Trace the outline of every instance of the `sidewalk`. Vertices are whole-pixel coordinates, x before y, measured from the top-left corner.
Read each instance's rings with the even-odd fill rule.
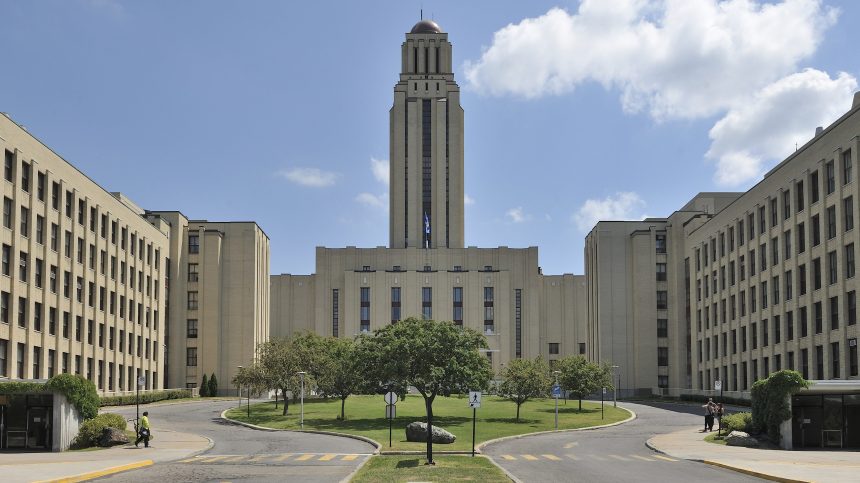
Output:
[[[648,440],[647,444],[651,448],[676,458],[699,461],[724,467],[774,481],[837,482],[856,481],[860,472],[860,451],[835,451],[801,450],[791,451],[733,447],[705,442],[703,438],[709,433],[701,433],[699,425],[689,429],[656,436]]]
[[[0,453],[0,472],[4,483],[64,480],[82,481],[118,472],[146,466],[156,463],[183,459],[211,448],[212,442],[208,439],[200,436],[153,427],[154,439],[149,448],[135,448],[133,444],[106,449],[89,451],[70,451],[59,453]]]

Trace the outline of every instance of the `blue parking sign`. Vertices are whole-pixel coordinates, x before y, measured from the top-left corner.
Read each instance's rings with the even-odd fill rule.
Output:
[[[559,385],[553,385],[552,388],[552,396],[555,397],[560,397],[561,395],[561,389]]]

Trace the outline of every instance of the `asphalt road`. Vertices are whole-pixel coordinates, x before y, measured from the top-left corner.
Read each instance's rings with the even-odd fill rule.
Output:
[[[541,482],[550,481],[583,482],[658,481],[662,483],[687,483],[692,481],[723,482],[757,482],[761,480],[734,472],[698,463],[666,457],[647,448],[645,442],[655,434],[666,433],[699,424],[704,425],[704,418],[698,407],[673,404],[622,404],[637,413],[637,419],[618,426],[595,430],[545,434],[505,441],[484,447],[482,451],[523,482]]]
[[[150,406],[146,408],[153,428],[152,447],[157,447],[159,427],[208,437],[214,441],[213,448],[201,455],[176,462],[159,464],[146,468],[99,479],[111,482],[170,481],[193,482],[216,481],[220,482],[233,481],[251,482],[262,481],[319,482],[338,482],[352,472],[375,449],[372,445],[353,439],[308,433],[259,431],[225,422],[219,417],[223,410],[236,405],[235,401],[213,402]],[[135,416],[134,408],[113,411],[130,418]]]

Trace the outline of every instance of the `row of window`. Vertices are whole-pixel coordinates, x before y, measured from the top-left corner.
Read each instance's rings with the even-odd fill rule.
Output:
[[[114,374],[118,376],[119,383],[116,390],[131,390],[138,377],[144,375],[146,380],[145,389],[156,388],[150,381],[157,381],[157,372],[153,371],[151,380],[149,371],[129,365],[126,372],[126,365],[108,362],[108,371],[104,370],[105,361],[101,360],[96,361],[91,357],[86,357],[86,367],[82,366],[83,359],[81,355],[75,355],[73,359],[74,367],[70,368],[70,354],[63,351],[57,361],[57,351],[50,348],[47,352],[47,357],[44,361],[43,347],[33,346],[30,359],[33,368],[28,378],[35,379],[50,378],[55,375],[55,371],[59,368],[59,373],[72,373],[81,375],[83,369],[87,379],[96,383],[99,390],[103,390],[106,384],[109,391],[114,390]],[[15,372],[17,379],[27,379],[26,362],[27,348],[24,343],[18,343],[16,347]],[[9,377],[9,366],[11,362],[9,351],[10,342],[4,339],[0,339],[0,377]],[[157,342],[153,341],[152,347],[153,353],[157,353]],[[61,363],[60,368],[56,367],[57,362]],[[147,338],[147,353],[149,345]],[[128,379],[124,378],[127,372]],[[45,366],[43,371],[43,361]]]
[[[719,244],[719,258],[725,257],[727,253],[741,247],[747,239],[745,228],[749,241],[754,241],[756,234],[756,212],[751,212],[737,221],[724,232],[720,232],[695,250],[696,271],[700,271],[703,265],[707,266],[711,261],[717,262],[717,244]],[[763,235],[780,224],[779,208],[780,200],[775,196],[768,199],[767,204],[757,208],[758,234]],[[853,174],[853,164],[850,150],[845,150],[841,156],[842,185],[851,183]],[[831,160],[825,164],[825,189],[828,196],[836,191],[836,175],[835,160]],[[816,170],[808,175],[807,185],[810,204],[820,201],[819,188],[819,174]],[[799,213],[805,209],[804,179],[794,183],[794,213]],[[792,213],[792,197],[790,188],[781,192],[782,204],[782,220],[789,220]],[[843,199],[843,216],[846,231],[853,228],[853,208],[852,197]],[[835,205],[827,208],[828,228],[828,237],[835,236]],[[813,215],[813,223],[817,225],[819,215]],[[770,212],[769,219],[766,215],[767,206]],[[813,234],[817,237],[817,226]],[[725,249],[728,241],[728,251]]]
[[[761,366],[762,372],[759,372],[759,359],[751,359],[749,367],[747,361],[740,361],[740,375],[738,371],[738,362],[713,369],[713,380],[712,369],[698,370],[699,390],[710,389],[714,380],[722,380],[724,390],[747,390],[750,386],[749,376],[754,381],[768,377],[773,372],[783,370],[783,361],[782,354],[776,354],[771,357],[763,357]],[[825,372],[828,366],[825,356],[825,345],[815,345],[813,354],[814,372],[810,372],[810,358],[809,349],[799,349],[799,361],[795,361],[795,351],[786,352],[786,369],[800,371],[805,379],[823,380],[828,378],[835,379],[842,377],[841,342],[831,342],[829,346],[829,372]],[[860,375],[860,371],[858,367],[858,359],[857,338],[847,339],[847,376],[851,377]]]

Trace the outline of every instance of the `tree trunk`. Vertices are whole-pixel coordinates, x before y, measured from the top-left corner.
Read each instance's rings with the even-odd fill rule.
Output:
[[[286,416],[288,412],[288,409],[289,401],[286,394],[286,389],[282,389],[283,401],[284,402],[283,407],[283,411],[282,416]]]
[[[579,407],[578,411],[581,412],[582,410],[582,401],[581,396],[578,401],[579,401]]]
[[[427,451],[427,465],[435,465],[435,462],[433,461],[432,446],[432,401],[433,401],[432,397],[425,397],[425,402],[427,417]]]
[[[517,402],[517,408],[516,417],[516,421],[519,422],[520,418],[520,407],[522,403],[521,402]]]
[[[341,419],[342,421],[345,420],[345,401],[348,396],[342,396],[341,399],[342,403],[341,408]]]
[[[275,402],[275,406],[276,410],[278,407],[278,392],[276,389],[275,394],[275,399],[274,404]]]

